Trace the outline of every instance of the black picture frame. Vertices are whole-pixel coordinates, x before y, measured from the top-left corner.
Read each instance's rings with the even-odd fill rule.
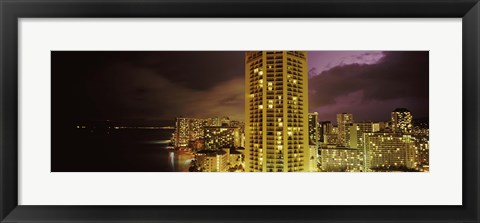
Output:
[[[172,222],[349,222],[479,222],[479,145],[478,140],[479,114],[480,32],[480,5],[477,0],[350,0],[221,0],[121,0],[115,1],[103,0],[99,1],[89,0],[0,0],[1,23],[0,28],[1,44],[0,59],[0,109],[0,222]],[[18,121],[18,18],[73,18],[75,17],[89,18],[172,17],[203,17],[220,18],[233,17],[268,18],[287,17],[380,18],[462,18],[463,70],[462,78],[463,110],[463,205],[459,206],[221,206],[28,206],[18,205],[18,159],[17,151]]]

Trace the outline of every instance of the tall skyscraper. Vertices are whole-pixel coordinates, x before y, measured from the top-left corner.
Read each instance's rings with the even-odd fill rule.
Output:
[[[338,141],[340,145],[344,146],[348,146],[347,143],[347,129],[353,122],[353,115],[348,113],[344,113],[340,114],[337,114],[338,135]]]
[[[318,115],[317,111],[312,113],[308,113],[308,128],[309,134],[310,164],[310,170],[315,172],[318,168],[317,167],[318,154],[319,144],[319,128]]]
[[[204,122],[202,119],[190,118],[178,117],[176,119],[175,142],[175,146],[177,147],[186,146],[191,142],[203,137],[203,130]]]
[[[319,125],[320,138],[319,138],[321,143],[325,143],[325,141],[326,135],[328,135],[332,133],[333,124],[329,121],[322,121],[324,122],[320,122]]]
[[[245,75],[246,79],[246,104],[245,108],[246,122],[245,130],[246,134],[246,171],[255,172],[259,171],[270,172],[291,172],[310,171],[310,162],[308,130],[308,78],[307,53],[299,51],[254,51],[246,53]]]
[[[392,118],[392,129],[394,133],[411,133],[413,128],[412,121],[413,117],[410,111],[404,108],[398,108],[391,112]]]
[[[308,113],[308,118],[309,136],[309,145],[317,145],[317,144],[319,140],[319,132],[318,113],[316,112],[312,112],[314,113]]]

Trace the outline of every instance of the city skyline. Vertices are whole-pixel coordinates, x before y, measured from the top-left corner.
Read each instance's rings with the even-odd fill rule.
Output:
[[[70,75],[57,75],[52,81],[71,83],[51,89],[70,93],[64,97],[56,96],[58,101],[68,105],[60,109],[82,120],[120,120],[137,119],[166,121],[173,120],[178,116],[193,117],[229,116],[234,119],[244,121],[244,64],[243,52],[237,51],[225,52],[70,52],[54,51],[52,55],[52,75],[68,73]],[[389,119],[388,112],[398,107],[408,107],[417,118],[428,118],[428,52],[424,51],[403,52],[395,51],[309,51],[308,64],[310,112],[318,112],[320,121],[335,121],[338,113],[355,113],[358,120],[380,121]],[[66,77],[76,82],[64,80]]]
[[[240,52],[52,52],[52,172],[100,171],[213,172],[429,172],[428,85],[428,52],[336,51],[247,51],[241,52],[244,59],[231,59]],[[243,71],[240,79],[235,73]],[[240,60],[244,68],[237,67]]]

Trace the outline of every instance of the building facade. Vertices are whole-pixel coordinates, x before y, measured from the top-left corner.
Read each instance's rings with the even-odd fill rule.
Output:
[[[362,150],[355,149],[334,145],[322,145],[320,149],[320,154],[321,172],[363,172],[364,167],[363,166],[364,159]]]
[[[392,120],[391,118],[392,124],[392,131],[395,133],[411,133],[413,129],[413,127],[412,123],[413,117],[410,111],[404,108],[398,108],[391,112]]]
[[[415,143],[415,138],[410,135],[397,134],[393,133],[370,133],[366,134],[366,138],[367,164],[367,168],[371,170],[376,170],[385,171],[390,169],[393,170],[398,170],[402,168],[415,169],[417,166],[418,159],[416,154],[417,150]]]
[[[229,154],[223,150],[203,150],[198,152],[197,152],[195,156],[197,164],[201,172],[228,172],[229,168]]]
[[[240,146],[241,137],[240,135],[240,131],[238,127],[224,126],[205,126],[204,131],[205,149],[214,150],[225,148],[231,148]]]
[[[321,143],[326,143],[325,138],[325,136],[331,134],[332,132],[333,125],[332,124],[330,121],[324,121],[319,123],[319,132],[320,134],[319,139]]]
[[[338,133],[338,137],[339,145],[346,146],[348,146],[347,139],[347,132],[349,127],[353,122],[353,115],[348,113],[344,113],[340,114],[337,114],[337,119]]]
[[[203,132],[204,120],[202,119],[190,118],[186,118],[180,117],[176,119],[176,128],[174,136],[175,143],[175,147],[177,147],[188,146],[190,142],[194,141],[198,139],[203,138]]]
[[[309,171],[310,161],[308,138],[308,78],[307,53],[299,51],[253,51],[245,53],[246,103],[245,109],[246,121],[245,129],[246,135],[246,171],[253,172],[296,172]]]
[[[318,159],[319,139],[320,134],[319,131],[318,113],[316,112],[312,112],[314,113],[308,113],[308,122],[309,138],[310,160],[310,170],[316,172],[318,168],[317,167]]]

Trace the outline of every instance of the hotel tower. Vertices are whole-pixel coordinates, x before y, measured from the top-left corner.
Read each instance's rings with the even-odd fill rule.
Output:
[[[310,171],[310,163],[308,127],[308,78],[307,53],[302,51],[253,51],[246,53],[245,63],[246,91],[246,104],[245,108],[246,132],[246,172],[301,172]]]

